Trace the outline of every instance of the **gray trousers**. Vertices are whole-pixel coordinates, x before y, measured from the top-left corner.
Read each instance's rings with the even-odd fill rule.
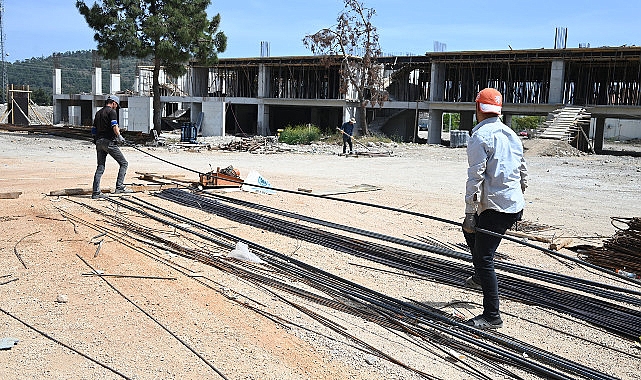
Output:
[[[101,178],[105,170],[106,157],[109,155],[119,164],[119,169],[116,184],[116,189],[124,189],[124,181],[128,165],[127,161],[117,145],[111,140],[104,138],[96,140],[97,166],[93,181],[93,194],[95,195],[100,194],[100,186]]]

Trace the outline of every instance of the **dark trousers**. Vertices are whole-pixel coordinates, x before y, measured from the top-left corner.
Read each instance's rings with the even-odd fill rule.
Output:
[[[353,151],[353,145],[351,136],[346,136],[348,135],[343,134],[343,152],[345,155],[346,151],[347,145],[349,145],[349,152],[352,153]]]
[[[483,316],[487,319],[492,320],[500,317],[499,310],[499,305],[498,284],[494,266],[494,255],[502,239],[494,236],[479,232],[473,233],[468,233],[464,231],[464,236],[472,254],[475,276],[482,286],[483,296]],[[511,214],[488,209],[476,216],[476,227],[494,232],[502,235],[517,221],[521,219],[522,212]]]
[[[105,170],[106,158],[109,154],[119,165],[119,169],[116,184],[116,189],[124,189],[124,181],[126,173],[128,167],[128,163],[124,156],[116,144],[109,139],[101,138],[96,141],[97,163],[97,167],[94,175],[93,184],[93,194],[95,195],[100,193],[100,186],[101,178]]]

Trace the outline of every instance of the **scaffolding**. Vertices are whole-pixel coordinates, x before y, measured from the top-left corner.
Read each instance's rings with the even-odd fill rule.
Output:
[[[7,107],[0,119],[0,123],[7,123],[16,125],[46,124],[50,124],[50,121],[45,118],[37,109],[37,105],[31,100],[31,92],[28,86],[15,87],[11,85],[7,92]]]

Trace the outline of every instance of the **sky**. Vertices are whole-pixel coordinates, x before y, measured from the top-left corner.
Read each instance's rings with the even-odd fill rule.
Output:
[[[362,0],[365,6],[377,10],[372,22],[377,28],[383,53],[394,55],[420,55],[433,51],[435,41],[445,44],[445,51],[482,51],[489,50],[554,48],[556,27],[567,28],[567,47],[574,48],[587,43],[592,47],[632,45],[641,46],[641,0],[617,0],[601,1],[585,0],[491,1],[401,0]],[[335,25],[337,16],[343,10],[344,0],[239,0],[231,1],[213,0],[207,12],[210,16],[221,13],[221,30],[228,36],[228,49],[218,57],[225,58],[244,58],[260,56],[261,40],[269,43],[271,57],[312,55],[302,42],[304,36]],[[2,0],[5,9],[2,19],[4,29],[6,61],[11,62],[36,57],[47,57],[53,53],[96,49],[93,33],[75,7],[76,0]],[[95,0],[86,0],[87,5],[93,4]]]

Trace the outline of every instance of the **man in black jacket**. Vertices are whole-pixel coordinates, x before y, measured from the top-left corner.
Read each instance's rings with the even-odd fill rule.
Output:
[[[97,167],[94,176],[93,183],[92,198],[97,199],[103,196],[100,190],[100,184],[101,178],[105,170],[106,157],[109,155],[119,164],[119,170],[116,183],[115,193],[122,193],[129,192],[124,185],[124,180],[128,166],[128,163],[118,146],[117,143],[124,143],[125,141],[120,132],[116,110],[119,105],[119,98],[114,95],[110,95],[105,102],[105,106],[96,113],[93,124],[96,131],[95,137],[95,141],[97,156]]]
[[[356,120],[352,117],[351,119],[343,124],[340,129],[342,131],[343,143],[343,154],[347,154],[347,145],[349,145],[349,154],[353,154],[353,147],[352,138],[354,127]]]

